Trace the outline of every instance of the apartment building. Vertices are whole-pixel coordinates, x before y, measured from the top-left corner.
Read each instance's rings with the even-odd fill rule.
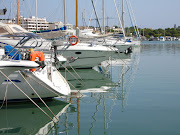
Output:
[[[29,31],[44,30],[48,30],[49,28],[49,24],[46,20],[46,18],[37,18],[34,16],[28,18],[24,18],[22,15],[19,19],[20,19],[20,25],[24,28]]]

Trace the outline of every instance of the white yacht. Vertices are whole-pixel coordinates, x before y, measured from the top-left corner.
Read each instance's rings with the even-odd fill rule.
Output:
[[[130,53],[132,52],[132,48],[140,45],[141,41],[140,43],[140,40],[136,40],[131,37],[126,37],[124,38],[120,37],[124,35],[118,33],[117,34],[113,34],[113,36],[110,36],[104,39],[104,43],[103,45],[113,46],[114,47],[118,48],[120,53]]]
[[[15,86],[17,86],[29,97],[33,99],[35,99],[39,98],[38,95],[39,95],[42,98],[52,98],[57,96],[66,95],[70,94],[70,89],[68,84],[62,75],[57,71],[55,67],[47,66],[43,69],[39,69],[38,71],[32,72],[28,70],[20,71],[16,71],[8,76],[9,79],[5,78],[7,77],[2,78],[1,76],[1,82],[2,82],[0,86],[1,91],[0,92],[0,101],[4,100],[4,98],[8,100],[17,101],[21,100],[25,100],[29,99]],[[39,94],[37,95],[35,92],[35,91]],[[6,94],[7,91],[7,96]],[[33,86],[33,90],[32,88]]]
[[[132,47],[136,45],[136,42],[129,40],[125,41],[124,39],[119,38],[119,35],[118,38],[112,37],[112,34],[103,34],[105,35],[93,33],[93,30],[89,29],[85,29],[83,30],[78,30],[79,36],[79,38],[82,42],[91,43],[93,42],[93,44],[107,46],[114,47],[118,49],[119,53],[128,53],[132,51]],[[76,30],[74,30],[74,35],[76,32]]]
[[[48,59],[46,60],[42,52],[36,51],[36,52],[41,54],[39,55],[34,52],[28,52],[30,53],[28,57],[26,59],[27,51],[26,53],[26,48],[33,47],[31,46],[23,46],[30,38],[24,39],[26,38],[22,38],[21,43],[18,44],[13,47],[7,45],[3,45],[5,50],[4,52],[2,47],[1,46],[0,63],[0,71],[1,75],[0,80],[0,101],[2,101],[6,99],[9,100],[26,100],[31,98],[35,99],[40,97],[43,98],[51,98],[56,96],[65,95],[69,95],[71,90],[67,82],[61,74],[57,70],[52,64],[52,59]],[[34,62],[38,57],[39,61]],[[9,47],[9,52],[7,52],[8,50]],[[17,49],[14,48],[17,47]]]
[[[112,46],[118,48],[119,52],[122,53],[129,53],[132,46],[132,43],[123,41],[124,40],[121,40],[113,38],[109,38],[105,39],[105,40],[103,44],[105,46]]]
[[[57,51],[60,53],[62,53],[64,57],[70,57],[75,60],[71,63],[71,61],[68,65],[67,63],[63,65],[66,66],[68,68],[72,66],[74,68],[91,68],[99,64],[103,61],[109,58],[109,56],[114,55],[112,54],[116,53],[117,49],[112,47],[106,47],[101,45],[97,45],[92,43],[78,43],[75,45],[70,45],[68,42],[67,45],[68,47],[63,46],[65,45],[64,42],[57,40],[58,41],[53,41],[53,45],[57,46]]]

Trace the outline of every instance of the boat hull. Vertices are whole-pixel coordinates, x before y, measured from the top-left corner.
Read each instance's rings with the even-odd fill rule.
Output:
[[[109,59],[109,55],[110,56],[115,53],[113,52],[103,51],[87,50],[66,50],[63,54],[63,56],[68,57],[78,58],[73,62],[71,63],[65,63],[64,66],[68,68],[70,68],[72,66],[74,68],[91,68],[99,64],[103,61]]]
[[[113,55],[117,50],[116,48],[110,47],[106,47],[101,45],[97,45],[86,43],[78,43],[77,45],[73,46],[69,46],[67,49],[63,50],[64,48],[64,46],[59,45],[57,48],[58,53],[62,53],[63,56],[67,58],[69,57],[75,59],[72,61],[70,61],[70,64],[71,66],[69,66],[68,62],[64,65],[65,67],[70,68],[72,66],[74,67],[72,68],[91,68],[99,64],[103,61],[109,58],[109,56]],[[53,45],[59,44],[58,42],[55,44]]]
[[[4,101],[6,95],[8,101],[15,101],[28,100],[27,95],[29,97],[33,99],[35,99],[39,98],[38,95],[39,95],[42,98],[52,98],[57,96],[66,95],[70,94],[70,90],[69,86],[63,76],[59,76],[60,72],[59,74],[55,73],[55,72],[50,74],[56,74],[58,75],[52,75],[51,80],[47,80],[47,77],[41,75],[43,74],[41,73],[35,72],[37,73],[29,72],[21,72],[21,74],[18,72],[14,72],[14,73],[9,75],[9,77],[11,80],[11,81],[6,79],[6,78],[1,79],[3,80],[1,85],[0,86],[0,101]],[[19,87],[27,96],[24,95],[17,87]],[[37,94],[33,91],[33,89],[37,92],[38,94],[37,96]],[[32,86],[34,88],[32,89],[31,86]],[[7,96],[6,94],[7,91]],[[23,78],[22,76],[23,74]]]

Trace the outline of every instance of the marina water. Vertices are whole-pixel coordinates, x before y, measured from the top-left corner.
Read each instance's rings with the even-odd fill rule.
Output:
[[[0,134],[16,134],[20,135],[31,134],[49,134],[53,135],[57,134],[76,135],[114,135],[118,134],[129,135],[179,135],[180,133],[179,127],[180,123],[180,105],[179,107],[180,99],[180,59],[180,42],[142,42],[141,48],[134,48],[132,55],[117,55],[111,58],[107,65],[105,62],[103,67],[96,67],[96,69],[75,70],[82,80],[78,81],[70,76],[68,73],[61,71],[75,88],[70,88],[75,90],[71,99],[71,104],[67,103],[60,98],[55,99],[51,101],[47,101],[48,105],[55,114],[58,114],[59,121],[57,125],[53,125],[50,119],[31,103],[13,103],[3,107],[0,111]],[[42,103],[37,103],[44,109]]]

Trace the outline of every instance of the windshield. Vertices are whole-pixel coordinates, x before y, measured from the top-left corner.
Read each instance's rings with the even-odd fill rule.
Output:
[[[27,37],[31,37],[35,39],[41,39],[41,37],[33,33],[14,33],[14,35],[18,37],[19,36],[20,37],[24,37],[22,36],[26,37],[29,36]]]
[[[20,32],[24,31],[16,27],[11,27],[14,29],[19,32]]]

